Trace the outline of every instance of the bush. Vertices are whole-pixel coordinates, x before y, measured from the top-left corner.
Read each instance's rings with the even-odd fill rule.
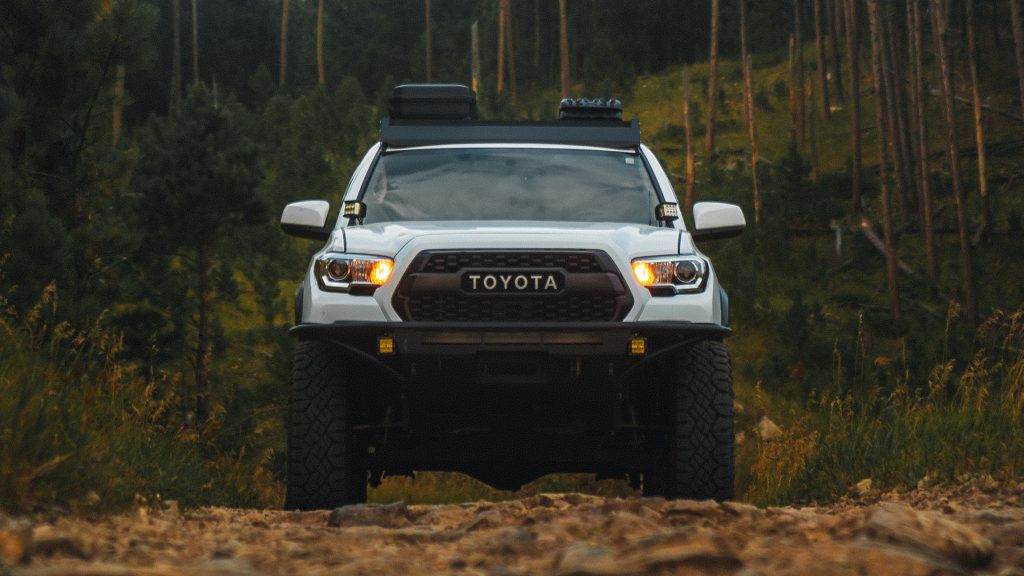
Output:
[[[104,509],[128,506],[140,498],[147,500],[176,499],[187,505],[216,503],[223,505],[276,505],[280,500],[280,487],[267,470],[268,454],[250,455],[243,449],[231,452],[214,449],[215,425],[200,429],[184,426],[179,395],[180,378],[144,376],[119,360],[122,339],[103,328],[103,316],[82,330],[55,320],[58,304],[56,289],[50,285],[33,308],[18,319],[0,297],[0,343],[0,510],[24,511],[55,506],[75,510],[92,508]]]
[[[827,393],[810,400],[805,408],[792,410],[784,435],[776,440],[748,442],[740,448],[742,489],[746,499],[763,504],[833,499],[845,493],[852,484],[869,477],[880,489],[913,485],[923,479],[954,481],[967,477],[1015,478],[1024,468],[1024,307],[1011,314],[998,312],[981,325],[974,340],[975,352],[968,361],[948,356],[932,367],[928,375],[911,378],[905,361],[879,355],[870,366],[882,377],[883,385],[871,384],[866,376],[845,383],[842,355],[836,354],[835,380]],[[948,341],[959,310],[951,309],[945,337]]]

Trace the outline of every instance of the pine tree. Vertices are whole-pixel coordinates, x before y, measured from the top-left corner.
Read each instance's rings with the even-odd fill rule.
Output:
[[[424,0],[424,17],[425,61],[425,70],[426,82],[432,82],[433,73],[432,68],[432,42],[431,21],[432,17],[431,10],[431,0]]]
[[[889,189],[889,179],[887,158],[886,115],[887,102],[883,66],[884,47],[882,43],[882,35],[880,17],[878,11],[878,0],[868,0],[869,19],[870,23],[874,86],[876,97],[876,129],[878,142],[880,199],[882,206],[887,279],[890,310],[893,319],[900,319],[900,302],[898,289],[896,256],[893,239],[893,230]]]
[[[318,78],[318,84],[324,85],[326,80],[323,38],[324,12],[324,0],[319,0],[317,10],[316,33],[316,51]]]
[[[920,209],[924,235],[928,275],[931,280],[936,281],[938,276],[934,229],[930,188],[930,172],[928,148],[928,137],[922,57],[922,25],[920,15],[920,4],[912,0],[907,2],[911,73],[911,88],[914,105],[914,122],[916,133],[916,162]]]
[[[193,77],[193,84],[198,84],[200,75],[199,74],[199,54],[198,31],[198,15],[197,0],[192,0],[191,12],[192,24],[192,45]]]
[[[800,145],[805,145],[807,141],[805,104],[806,100],[806,90],[804,76],[804,68],[802,36],[801,0],[793,0],[794,26],[794,36],[793,40],[795,47],[794,78],[795,112],[797,121],[796,130]]]
[[[267,212],[255,192],[261,175],[256,171],[258,150],[228,106],[216,106],[211,92],[202,84],[192,86],[181,108],[167,117],[153,119],[144,129],[139,140],[139,161],[133,177],[139,199],[134,211],[146,224],[140,254],[149,265],[157,268],[153,282],[160,282],[176,258],[183,262],[191,283],[190,297],[181,299],[196,304],[191,320],[194,377],[197,417],[203,422],[210,414],[209,393],[214,294],[212,275],[218,256],[234,254],[234,250],[218,251],[218,244],[237,228],[265,222]]]
[[[705,150],[710,155],[714,149],[715,141],[715,129],[718,95],[718,68],[719,46],[719,0],[711,0],[711,36],[708,93],[707,98],[707,120],[705,144]]]
[[[841,26],[843,10],[841,6],[843,0],[828,0],[828,5],[831,16],[830,21],[831,31],[829,35],[830,39],[832,66],[832,76],[834,84],[836,97],[841,100],[845,98],[843,85],[840,46]]]
[[[1020,92],[1020,102],[1022,113],[1021,117],[1024,118],[1024,12],[1021,7],[1021,0],[1010,0],[1012,33],[1013,33],[1015,48],[1015,54]]]
[[[561,91],[562,97],[568,97],[570,93],[569,47],[568,38],[568,26],[566,4],[566,0],[559,0],[559,28],[560,32],[559,36],[560,48]]]
[[[682,86],[685,145],[686,184],[685,199],[684,203],[686,212],[691,213],[693,208],[695,189],[695,181],[696,175],[694,154],[692,142],[692,129],[690,103],[690,79],[688,71],[684,69]]]
[[[283,87],[286,83],[287,69],[288,39],[289,2],[290,0],[282,0],[282,10],[280,30],[279,71],[279,85]]]
[[[988,190],[986,161],[985,140],[982,113],[982,104],[977,66],[977,51],[975,34],[974,11],[974,0],[966,0],[967,20],[966,24],[968,37],[968,64],[971,82],[971,88],[975,130],[979,192],[982,202],[982,219],[977,235],[984,235],[989,230],[992,221],[991,206]]]
[[[180,14],[181,10],[180,5],[180,0],[172,0],[172,62],[171,85],[169,100],[169,109],[172,110],[180,105],[182,98],[181,30]]]
[[[862,207],[862,192],[861,188],[862,162],[860,111],[860,78],[857,9],[857,0],[846,0],[846,20],[847,55],[849,78],[849,88],[851,96],[850,109],[850,131],[852,156],[851,183],[852,214],[858,215]]]
[[[821,0],[813,0],[813,10],[817,67],[820,112],[820,116],[823,121],[827,121],[831,118],[829,91],[827,80],[827,66],[825,58],[823,40],[821,26],[821,13],[820,4]]]
[[[974,324],[977,320],[977,307],[974,284],[973,257],[968,228],[966,200],[963,189],[959,163],[959,149],[956,137],[956,129],[954,105],[954,92],[951,57],[945,36],[948,29],[948,22],[946,14],[946,2],[942,0],[930,0],[933,31],[936,47],[936,55],[939,66],[944,116],[946,154],[957,212],[957,217],[961,248],[960,257],[964,310],[969,323]]]

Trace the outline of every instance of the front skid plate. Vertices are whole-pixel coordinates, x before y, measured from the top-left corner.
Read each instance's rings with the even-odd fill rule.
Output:
[[[299,324],[289,331],[300,339],[323,338],[364,346],[368,338],[390,337],[394,339],[394,353],[398,355],[436,355],[448,356],[471,355],[483,351],[491,352],[512,351],[526,352],[537,351],[570,356],[592,355],[599,356],[623,356],[628,354],[630,339],[640,336],[668,345],[691,339],[722,339],[731,333],[730,329],[717,324],[682,322],[515,322],[493,323],[461,322],[360,322],[343,321],[330,324]],[[647,353],[658,351],[652,347]]]

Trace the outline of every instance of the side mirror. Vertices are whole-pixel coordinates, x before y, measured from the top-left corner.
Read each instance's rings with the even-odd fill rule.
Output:
[[[746,224],[744,215],[739,206],[733,204],[713,202],[701,202],[693,205],[693,216],[696,229],[690,233],[695,240],[709,240],[727,238],[737,236],[744,230]]]
[[[326,201],[314,200],[291,203],[284,208],[281,218],[281,228],[287,234],[298,237],[316,240],[326,241],[331,236],[331,230],[326,227],[326,223],[330,208],[330,204]]]

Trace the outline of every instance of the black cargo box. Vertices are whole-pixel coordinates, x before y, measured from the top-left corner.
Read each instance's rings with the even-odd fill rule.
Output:
[[[440,119],[461,120],[477,118],[476,95],[468,86],[457,84],[409,84],[397,86],[389,99],[388,113],[392,119],[426,120]]]

